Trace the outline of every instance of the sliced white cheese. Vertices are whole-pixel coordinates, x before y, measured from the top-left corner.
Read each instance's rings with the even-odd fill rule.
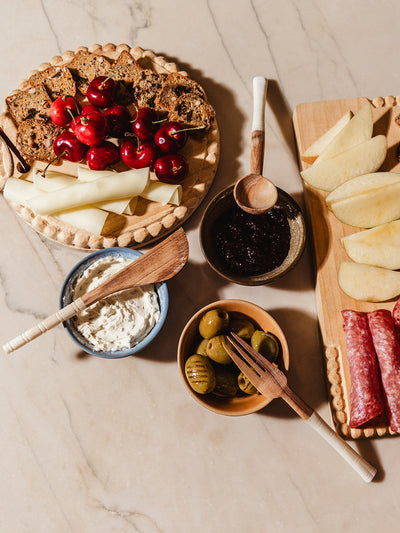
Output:
[[[92,170],[90,168],[82,166],[78,166],[78,170],[77,175],[79,181],[86,182],[92,181],[97,179],[100,177],[112,176],[118,173],[117,172],[108,170],[104,170],[100,171]],[[133,169],[135,173],[137,171]]]
[[[127,206],[124,211],[124,214],[129,215],[133,215],[135,212],[138,200],[138,197],[133,197],[135,198],[132,198]]]
[[[156,181],[151,181],[140,195],[143,198],[156,202],[158,202],[164,205],[168,203],[176,205],[180,205],[182,194],[182,186],[178,184],[168,184]]]
[[[102,210],[94,207],[84,206],[57,213],[53,215],[56,218],[75,227],[85,230],[96,235],[101,235],[101,233],[108,215],[107,211]]]
[[[144,190],[148,183],[149,175],[149,168],[134,171],[136,172],[129,171],[118,173],[113,173],[112,179],[108,176],[104,176],[90,182],[77,183],[49,193],[47,195],[28,200],[28,205],[36,214],[50,214],[66,210],[85,205],[94,204],[101,202],[136,196],[140,194]]]
[[[26,205],[27,201],[40,193],[34,186],[31,182],[18,178],[11,177],[7,179],[3,192],[4,197],[9,201],[22,205]]]

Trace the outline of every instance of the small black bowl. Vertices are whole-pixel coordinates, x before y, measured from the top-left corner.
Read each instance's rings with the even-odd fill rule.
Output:
[[[219,274],[226,279],[232,282],[243,285],[260,285],[267,284],[281,278],[286,274],[297,264],[304,250],[306,235],[306,231],[305,220],[299,207],[292,197],[282,190],[278,188],[278,200],[276,205],[283,210],[288,222],[290,231],[290,243],[289,250],[283,262],[276,268],[267,272],[257,275],[242,275],[229,271],[222,261],[217,250],[215,240],[215,223],[220,216],[237,206],[233,194],[234,187],[230,186],[222,191],[213,198],[207,207],[202,217],[200,231],[200,239],[202,250],[210,266]]]

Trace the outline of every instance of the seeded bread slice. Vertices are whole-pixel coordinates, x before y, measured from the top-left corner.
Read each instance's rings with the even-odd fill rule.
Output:
[[[49,119],[38,119],[37,118],[24,120],[19,126],[17,131],[16,144],[17,148],[24,157],[45,162],[50,162],[56,157],[53,149],[53,144],[57,136],[63,132],[64,128],[57,126]]]
[[[78,89],[85,96],[91,80],[99,76],[106,76],[110,73],[111,63],[104,57],[100,55],[94,54],[84,50],[80,50],[75,55],[73,59],[66,65],[72,74]]]
[[[17,126],[25,120],[37,117],[46,118],[49,114],[49,109],[52,103],[51,99],[42,85],[38,85],[22,91],[19,91],[7,97],[6,102],[11,116]]]
[[[164,81],[163,85],[156,99],[155,103],[157,107],[162,109],[171,110],[174,108],[177,101],[182,95],[189,94],[198,99],[207,100],[205,92],[199,84],[190,78],[179,73],[174,72],[169,74]]]
[[[60,96],[63,95],[75,96],[76,92],[76,84],[70,71],[65,67],[52,66],[32,75],[29,79],[30,84],[33,86],[40,84],[44,86],[51,99],[54,100]]]
[[[215,118],[215,112],[212,106],[201,98],[197,97],[192,94],[184,94],[175,101],[175,105],[171,108],[168,114],[168,119],[172,121],[177,121],[182,123],[187,127],[194,128],[198,128],[198,133],[206,132],[212,124]]]
[[[159,93],[166,78],[167,74],[158,74],[148,69],[140,71],[134,84],[133,85],[133,91],[135,99],[139,107],[148,107],[157,109],[155,102],[156,98]]]
[[[131,54],[127,50],[123,50],[118,57],[112,64],[111,69],[111,72],[116,75],[114,76],[116,80],[120,80],[128,84],[133,84],[136,80],[139,73],[143,70]]]

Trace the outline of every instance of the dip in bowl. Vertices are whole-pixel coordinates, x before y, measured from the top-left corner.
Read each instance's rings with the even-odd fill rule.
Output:
[[[135,354],[146,347],[155,338],[165,322],[168,308],[168,291],[165,283],[127,289],[114,294],[92,305],[74,317],[64,322],[64,326],[71,337],[78,345],[83,350],[90,354],[106,358],[120,358]],[[139,251],[126,248],[115,247],[94,252],[78,263],[68,275],[62,287],[60,298],[60,307],[64,307],[83,294],[91,290],[122,268],[142,255]]]

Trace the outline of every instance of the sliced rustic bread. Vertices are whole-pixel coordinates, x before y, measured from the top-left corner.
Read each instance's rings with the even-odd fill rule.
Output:
[[[21,154],[28,159],[33,159],[45,162],[50,162],[56,157],[53,148],[53,144],[57,136],[65,130],[61,127],[57,126],[49,119],[34,119],[27,119],[20,124],[17,131],[16,145]]]
[[[25,120],[38,117],[44,118],[49,115],[49,109],[52,103],[51,99],[42,85],[38,85],[22,91],[19,91],[7,97],[6,102],[11,116],[17,126]]]
[[[170,110],[168,114],[168,119],[172,121],[177,121],[182,123],[186,126],[192,128],[198,128],[198,132],[201,133],[207,131],[213,123],[215,116],[215,112],[212,106],[206,101],[189,93],[181,95],[175,102],[175,105]]]
[[[107,76],[110,72],[111,64],[105,57],[83,50],[81,50],[76,53],[74,57],[66,66],[70,70],[75,81],[78,89],[85,96],[91,80],[99,76]]]
[[[29,79],[30,84],[33,86],[40,84],[44,86],[51,99],[54,100],[62,95],[66,95],[75,96],[76,92],[76,84],[70,71],[65,67],[55,66],[51,66],[32,75]]]
[[[136,80],[139,72],[143,70],[131,54],[127,50],[123,50],[118,57],[112,64],[111,68],[111,72],[115,75],[115,79],[122,81],[128,84],[133,84]]]
[[[169,73],[165,79],[160,92],[157,96],[155,103],[157,107],[162,109],[171,110],[175,107],[176,102],[178,98],[185,94],[190,94],[197,99],[207,100],[205,92],[199,84],[193,80],[177,72]]]
[[[158,74],[148,69],[144,69],[138,73],[137,79],[133,85],[133,93],[136,101],[139,107],[145,107],[156,108],[155,101],[162,87],[163,83],[166,78],[167,74]]]

